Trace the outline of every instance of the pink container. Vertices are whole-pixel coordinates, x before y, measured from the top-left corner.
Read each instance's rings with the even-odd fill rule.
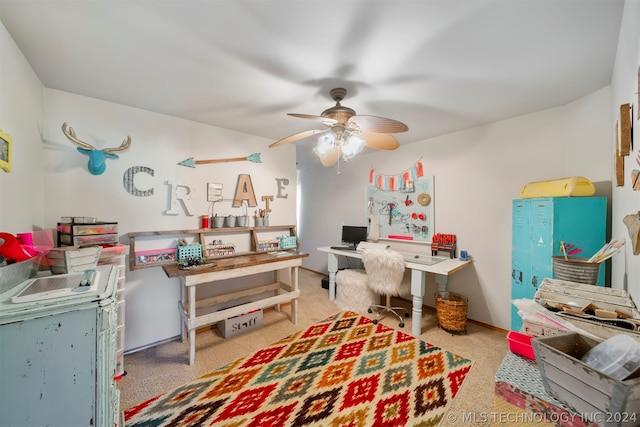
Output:
[[[510,331],[507,335],[509,345],[509,349],[511,352],[530,359],[535,359],[535,354],[531,342],[532,336],[518,332],[514,331]]]

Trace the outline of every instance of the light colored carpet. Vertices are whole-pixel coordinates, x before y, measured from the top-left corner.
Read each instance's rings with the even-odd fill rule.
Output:
[[[299,276],[301,293],[297,326],[291,323],[288,306],[284,306],[281,312],[266,310],[264,314],[264,326],[260,329],[229,339],[222,338],[215,327],[202,329],[198,332],[196,342],[196,363],[191,366],[188,361],[188,342],[183,343],[178,339],[125,356],[124,367],[127,373],[117,384],[121,392],[121,409],[126,409],[178,386],[195,379],[215,369],[262,348],[339,312],[339,308],[328,297],[328,291],[320,286],[323,275],[301,269]],[[423,311],[422,328],[423,332],[419,339],[474,361],[474,366],[441,425],[446,426],[481,426],[490,424],[483,421],[483,416],[493,411],[494,376],[508,349],[505,333],[467,322],[467,334],[451,334],[438,327],[435,312],[427,308]],[[381,323],[397,329],[398,320],[388,316]],[[411,319],[408,318],[403,329],[406,333],[411,333]],[[396,301],[401,305],[410,306],[410,301]],[[360,313],[368,317],[374,316],[366,313]]]

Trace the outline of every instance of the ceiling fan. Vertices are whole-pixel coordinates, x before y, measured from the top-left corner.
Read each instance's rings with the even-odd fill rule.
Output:
[[[347,92],[345,88],[334,88],[329,92],[336,105],[323,111],[320,116],[315,115],[288,113],[289,116],[311,120],[325,124],[326,130],[307,130],[284,138],[273,143],[269,147],[275,147],[313,137],[318,141],[314,151],[322,163],[325,167],[333,166],[342,156],[345,161],[357,155],[365,146],[376,149],[391,150],[398,148],[399,142],[390,134],[408,131],[407,125],[396,120],[382,117],[367,115],[357,115],[353,109],[340,104]]]

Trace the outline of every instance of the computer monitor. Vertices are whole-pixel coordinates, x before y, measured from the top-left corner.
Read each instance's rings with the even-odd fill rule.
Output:
[[[367,241],[367,226],[350,226],[342,225],[342,235],[341,242],[348,244],[352,247],[356,247],[361,241]]]

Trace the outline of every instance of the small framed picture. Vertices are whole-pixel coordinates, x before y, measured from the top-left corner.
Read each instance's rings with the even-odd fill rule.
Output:
[[[0,132],[0,169],[10,173],[11,169],[12,143],[12,139],[10,135],[5,134],[1,129]]]

